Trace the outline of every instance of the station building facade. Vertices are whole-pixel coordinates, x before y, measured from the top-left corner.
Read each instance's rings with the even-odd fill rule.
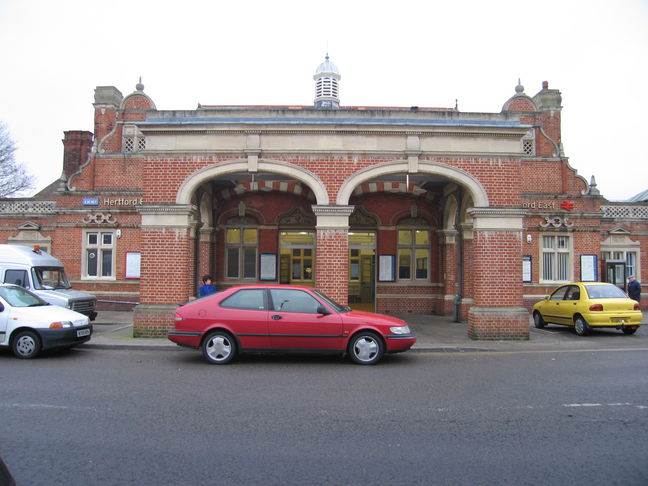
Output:
[[[313,106],[228,106],[200,105],[194,110],[158,110],[141,83],[126,97],[116,87],[97,86],[94,99],[94,131],[65,131],[62,177],[31,198],[0,200],[0,242],[42,246],[63,261],[75,287],[95,293],[104,307],[134,308],[135,335],[162,336],[173,324],[174,307],[195,297],[202,275],[211,274],[218,289],[240,284],[273,283],[315,286],[337,301],[355,308],[395,314],[442,314],[467,322],[469,336],[476,339],[526,339],[529,335],[529,308],[559,283],[574,280],[607,280],[623,286],[630,273],[645,282],[648,276],[648,203],[611,203],[597,191],[595,181],[581,178],[564,155],[561,134],[561,93],[546,84],[532,97],[519,84],[499,113],[471,113],[452,108],[344,107],[339,101],[339,71],[327,57],[314,74],[316,95]]]

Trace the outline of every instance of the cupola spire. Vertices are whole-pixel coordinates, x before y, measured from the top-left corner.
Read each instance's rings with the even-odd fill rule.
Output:
[[[313,77],[316,85],[316,95],[313,106],[317,109],[337,109],[340,107],[339,92],[339,81],[341,77],[335,65],[330,60],[327,52],[324,62],[319,65]]]

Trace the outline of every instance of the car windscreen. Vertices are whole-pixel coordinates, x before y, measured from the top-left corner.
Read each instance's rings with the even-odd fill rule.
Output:
[[[313,293],[320,297],[324,301],[337,312],[341,313],[342,312],[349,312],[351,309],[347,306],[343,306],[339,304],[321,292],[317,290],[313,290]]]
[[[71,287],[64,270],[62,267],[34,267],[32,270],[33,273],[34,287],[39,290],[69,289]]]
[[[13,307],[31,307],[49,305],[48,303],[31,293],[20,287],[8,286],[0,287],[0,296]]]
[[[614,285],[585,285],[588,295],[590,299],[613,298],[627,298],[627,296],[621,289]]]

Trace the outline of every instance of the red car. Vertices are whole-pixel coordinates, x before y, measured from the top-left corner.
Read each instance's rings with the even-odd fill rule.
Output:
[[[175,330],[168,331],[168,339],[179,345],[202,350],[204,356],[210,364],[227,364],[240,352],[255,351],[329,351],[349,355],[354,362],[361,364],[373,364],[379,361],[384,354],[409,350],[417,340],[405,321],[390,316],[352,310],[348,307],[339,305],[314,288],[283,285],[250,285],[233,287],[219,293],[193,301],[178,308],[175,314]]]

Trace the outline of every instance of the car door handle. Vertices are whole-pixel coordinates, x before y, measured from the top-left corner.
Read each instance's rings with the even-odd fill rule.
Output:
[[[273,315],[271,318],[274,320],[278,320],[282,319],[282,316],[280,315]]]

